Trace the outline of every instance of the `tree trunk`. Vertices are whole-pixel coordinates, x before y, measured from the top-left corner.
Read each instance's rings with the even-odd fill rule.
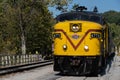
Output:
[[[22,47],[21,45],[22,54],[26,54],[26,42],[24,32],[23,31],[21,37],[21,41]]]
[[[19,25],[19,26],[21,30],[21,48],[22,54],[26,54],[26,46],[25,33],[24,26],[25,28],[23,21],[22,14],[22,10],[20,8],[19,18],[19,22],[20,20]]]

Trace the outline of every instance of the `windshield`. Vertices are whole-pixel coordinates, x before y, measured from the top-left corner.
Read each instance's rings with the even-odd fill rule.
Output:
[[[87,12],[87,14],[83,13],[79,13],[75,12],[77,13],[66,13],[61,15],[57,17],[57,21],[63,21],[68,20],[69,21],[74,20],[78,20],[91,21],[99,23],[101,23],[101,17],[97,15],[92,14],[88,14]]]

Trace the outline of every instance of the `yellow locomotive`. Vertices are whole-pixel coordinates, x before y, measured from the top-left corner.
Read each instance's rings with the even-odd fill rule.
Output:
[[[53,52],[54,58],[54,71],[59,71],[62,73],[70,73],[77,74],[96,73],[98,72],[100,68],[106,65],[106,60],[109,55],[114,52],[114,47],[111,38],[109,28],[105,23],[101,15],[96,12],[94,12],[82,11],[86,8],[82,7],[77,7],[79,8],[75,11],[70,12],[62,14],[56,17],[57,22],[54,27],[53,37],[54,45],[53,43],[54,49],[54,54]]]

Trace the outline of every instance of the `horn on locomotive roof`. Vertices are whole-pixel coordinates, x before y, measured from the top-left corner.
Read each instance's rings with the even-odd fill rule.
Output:
[[[98,12],[98,10],[96,6],[95,6],[93,10],[93,12]]]
[[[80,6],[76,8],[76,11],[81,11],[86,10],[88,9],[84,6]]]

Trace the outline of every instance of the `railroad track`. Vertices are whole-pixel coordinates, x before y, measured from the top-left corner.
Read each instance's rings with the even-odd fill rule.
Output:
[[[31,63],[20,65],[11,66],[0,68],[0,75],[2,75],[10,73],[22,71],[27,70],[38,67],[40,67],[48,65],[53,64],[53,60],[47,60],[43,61]]]

